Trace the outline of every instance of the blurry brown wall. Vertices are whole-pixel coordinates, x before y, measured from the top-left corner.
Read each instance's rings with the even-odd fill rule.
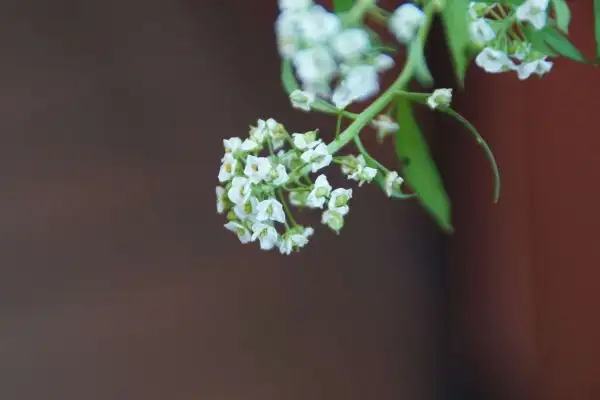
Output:
[[[391,203],[374,188],[358,190],[345,230],[339,238],[321,228],[307,250],[288,258],[262,252],[254,246],[243,246],[222,227],[223,218],[215,213],[214,190],[223,137],[242,135],[255,118],[273,116],[300,131],[332,122],[291,111],[278,81],[278,63],[271,32],[276,4],[264,2],[264,15],[251,2],[186,0],[58,0],[54,1],[8,0],[0,8],[0,179],[3,188],[0,197],[0,399],[145,399],[279,400],[284,399],[427,399],[433,396],[436,366],[433,273],[437,263],[436,230],[415,204]]]
[[[595,67],[559,60],[548,77],[519,82],[513,74],[489,75],[472,67],[459,107],[489,141],[498,158],[503,179],[502,197],[498,205],[491,204],[491,175],[485,159],[470,137],[452,122],[440,121],[436,142],[454,203],[456,234],[447,240],[448,250],[447,276],[452,308],[451,324],[455,334],[454,353],[471,367],[467,378],[479,382],[480,398],[566,400],[600,400],[600,212],[599,166],[600,142],[598,122],[600,71]],[[592,56],[595,51],[591,0],[569,1],[574,15],[570,36],[586,55]]]

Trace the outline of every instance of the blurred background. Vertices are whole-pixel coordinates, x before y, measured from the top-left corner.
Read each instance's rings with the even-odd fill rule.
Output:
[[[457,96],[459,107],[478,126],[495,149],[504,175],[504,195],[499,205],[491,204],[491,178],[483,157],[465,133],[450,121],[429,117],[424,120],[454,203],[456,235],[445,237],[415,202],[391,202],[374,187],[362,187],[353,200],[354,207],[340,238],[322,228],[306,250],[288,258],[240,244],[215,211],[214,189],[224,137],[243,135],[256,119],[273,117],[302,132],[331,120],[292,111],[278,79],[279,67],[272,28],[277,2],[217,2],[198,0],[57,0],[53,2],[6,0],[0,8],[0,41],[4,56],[0,65],[0,175],[3,193],[0,199],[0,398],[7,399],[281,400],[444,399],[600,399],[600,325],[597,318],[600,215],[595,210],[600,194],[594,186],[600,176],[595,162],[600,146],[594,118],[600,74],[593,68],[560,61],[545,81],[517,82],[511,75],[491,78],[473,70],[466,85],[471,91]],[[574,3],[574,40],[588,54],[593,53],[591,0]],[[439,28],[430,54],[440,85],[452,85]],[[385,161],[394,162],[392,153],[374,149]]]

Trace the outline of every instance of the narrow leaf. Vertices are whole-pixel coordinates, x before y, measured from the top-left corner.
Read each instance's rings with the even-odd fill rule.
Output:
[[[397,133],[395,143],[397,155],[404,165],[404,177],[415,192],[420,202],[446,232],[452,232],[450,209],[450,202],[444,188],[437,168],[432,158],[427,144],[413,115],[411,104],[407,99],[400,98],[397,103],[397,120],[401,127]]]
[[[552,4],[555,14],[557,24],[558,28],[567,33],[568,33],[569,26],[571,18],[571,12],[567,4],[566,0],[552,0]]]
[[[462,87],[467,66],[467,52],[470,45],[470,36],[468,30],[468,12],[469,0],[453,0],[447,2],[445,7],[442,12],[442,18],[445,29],[446,41],[448,44],[451,56],[453,61],[455,73],[458,82]]]
[[[558,31],[554,29],[547,29],[546,31],[545,40],[546,44],[553,49],[563,56],[572,60],[577,61],[583,63],[587,63],[589,62],[581,53],[563,34]]]

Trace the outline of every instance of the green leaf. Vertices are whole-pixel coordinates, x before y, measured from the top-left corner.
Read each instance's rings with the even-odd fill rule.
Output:
[[[478,144],[483,150],[491,166],[494,178],[494,185],[493,198],[494,202],[498,202],[500,195],[500,188],[501,184],[498,166],[492,151],[487,143],[473,125],[465,118],[460,114],[452,109],[447,107],[439,107],[439,110],[447,114],[463,124],[466,129],[472,134]]]
[[[583,63],[589,63],[589,60],[581,54],[577,48],[560,32],[552,28],[548,28],[550,29],[545,30],[545,41],[548,46],[553,49],[561,55],[572,60],[577,61]]]
[[[545,36],[543,31],[539,31],[529,26],[523,28],[523,32],[526,38],[531,44],[533,49],[546,55],[553,57],[559,56],[559,53],[558,53],[547,45],[545,40]]]
[[[446,232],[452,232],[450,209],[450,202],[444,188],[437,168],[432,158],[427,144],[413,115],[411,104],[408,99],[400,98],[397,103],[397,120],[401,127],[397,132],[395,144],[397,155],[404,165],[404,176],[406,180],[416,193],[420,202]]]
[[[345,12],[351,9],[353,4],[353,0],[333,0],[333,8],[334,12],[338,13]]]
[[[594,28],[595,32],[596,48],[596,58],[600,58],[600,0],[594,0],[594,18],[595,24]]]
[[[467,54],[470,44],[470,36],[468,30],[468,12],[469,0],[453,0],[446,2],[446,5],[442,12],[442,18],[445,29],[446,38],[452,58],[456,77],[458,82],[462,87],[468,63]]]
[[[292,93],[295,90],[299,89],[299,86],[294,74],[291,62],[288,60],[282,60],[281,67],[281,78],[283,86],[285,90],[288,95]]]
[[[557,25],[559,29],[560,29],[566,33],[568,33],[569,26],[571,18],[571,12],[567,4],[566,0],[552,0],[552,5],[555,13]]]
[[[565,35],[554,27],[546,27],[541,30],[536,30],[530,27],[526,27],[524,31],[526,38],[531,42],[534,49],[547,55],[552,56],[562,56],[581,63],[591,63],[568,39]]]

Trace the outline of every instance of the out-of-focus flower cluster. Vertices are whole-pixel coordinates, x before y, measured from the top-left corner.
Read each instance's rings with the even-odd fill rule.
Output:
[[[338,108],[343,109],[351,103],[369,99],[380,91],[379,74],[393,67],[394,61],[390,56],[383,53],[373,44],[372,35],[363,27],[353,24],[346,25],[340,16],[330,12],[320,5],[313,4],[312,0],[279,0],[280,12],[275,24],[275,29],[280,57],[291,61],[304,91],[329,100]],[[333,82],[337,82],[336,86],[332,89]]]

